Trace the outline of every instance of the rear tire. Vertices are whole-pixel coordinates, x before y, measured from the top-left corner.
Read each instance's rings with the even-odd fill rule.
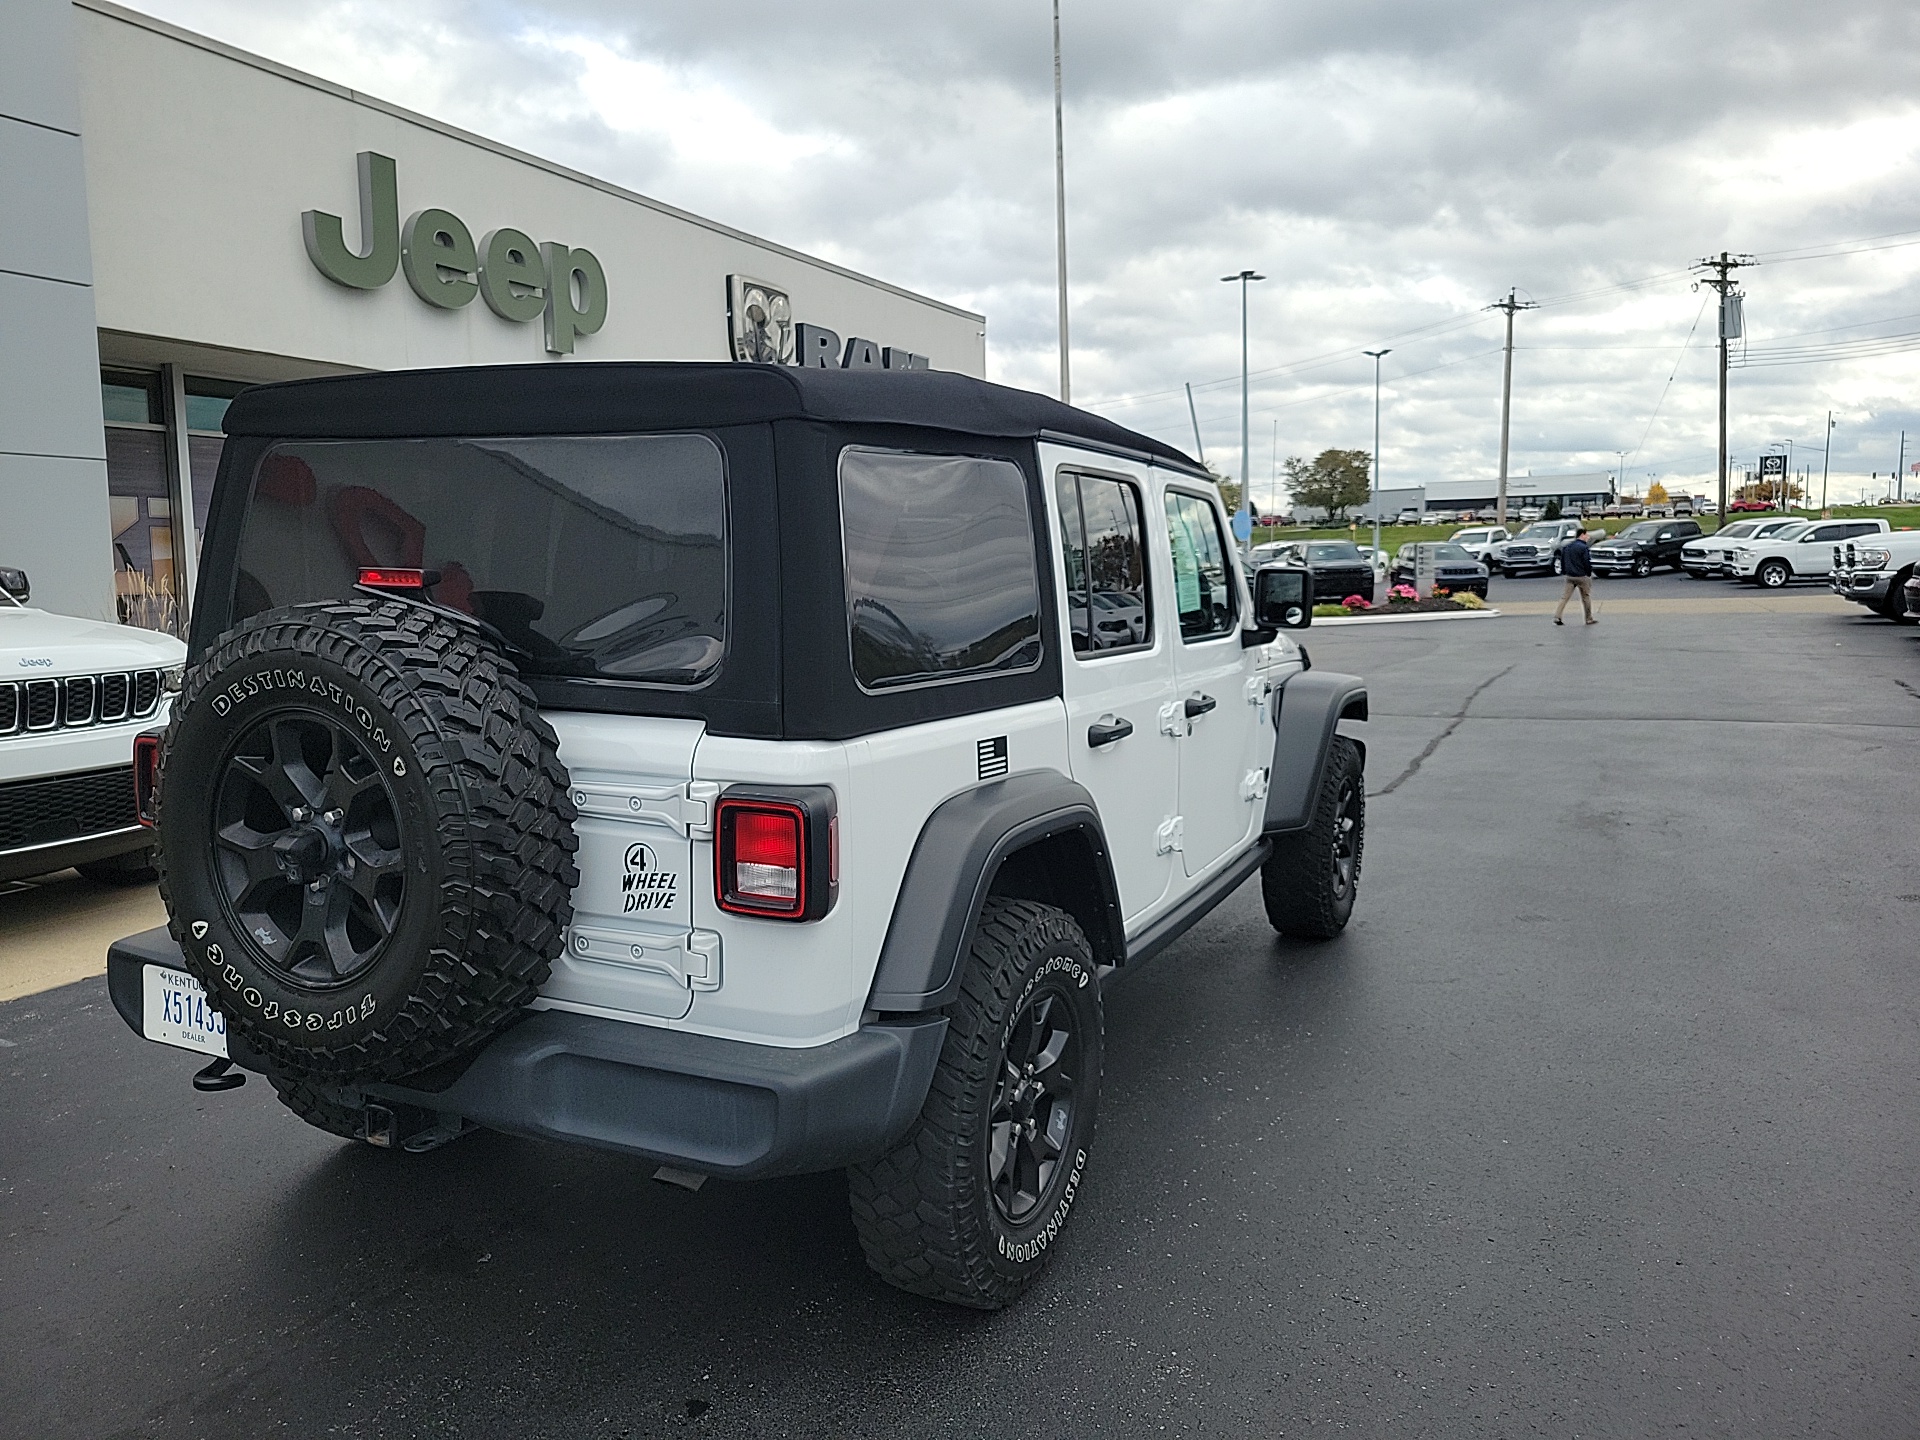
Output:
[[[1345,736],[1335,736],[1310,825],[1303,831],[1276,837],[1273,850],[1262,869],[1262,894],[1270,924],[1281,935],[1297,939],[1332,939],[1344,929],[1353,911],[1364,848],[1365,804],[1363,763],[1359,746]]]
[[[988,1310],[1007,1306],[1040,1276],[1073,1205],[1091,1144],[1101,1074],[1103,1016],[1092,950],[1076,921],[1061,909],[1030,901],[990,895],[982,911],[931,1087],[916,1122],[886,1154],[848,1170],[853,1221],[870,1268],[896,1288],[952,1304]]]

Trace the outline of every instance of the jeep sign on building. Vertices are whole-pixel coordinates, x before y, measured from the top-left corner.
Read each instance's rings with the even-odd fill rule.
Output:
[[[227,402],[247,383],[403,367],[637,359],[724,360],[985,373],[983,319],[100,0],[7,0],[7,42],[0,50],[0,466],[0,564],[29,571],[36,604],[71,614],[183,631]]]

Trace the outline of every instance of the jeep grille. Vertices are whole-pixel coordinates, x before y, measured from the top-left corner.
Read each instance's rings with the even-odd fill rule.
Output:
[[[161,692],[161,676],[157,669],[21,681],[0,681],[0,737],[74,729],[144,718],[156,712]]]

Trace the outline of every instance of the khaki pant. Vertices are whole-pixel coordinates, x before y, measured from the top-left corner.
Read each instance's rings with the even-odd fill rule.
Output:
[[[1570,576],[1565,578],[1562,596],[1554,615],[1556,621],[1560,620],[1575,592],[1579,593],[1585,618],[1590,622],[1593,618],[1591,595],[1592,579],[1586,576],[1574,577]]]

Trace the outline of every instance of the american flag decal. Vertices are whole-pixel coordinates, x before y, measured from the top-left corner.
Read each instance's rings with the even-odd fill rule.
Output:
[[[1008,737],[1000,736],[977,741],[976,745],[978,777],[982,781],[1008,774],[1009,754]]]

